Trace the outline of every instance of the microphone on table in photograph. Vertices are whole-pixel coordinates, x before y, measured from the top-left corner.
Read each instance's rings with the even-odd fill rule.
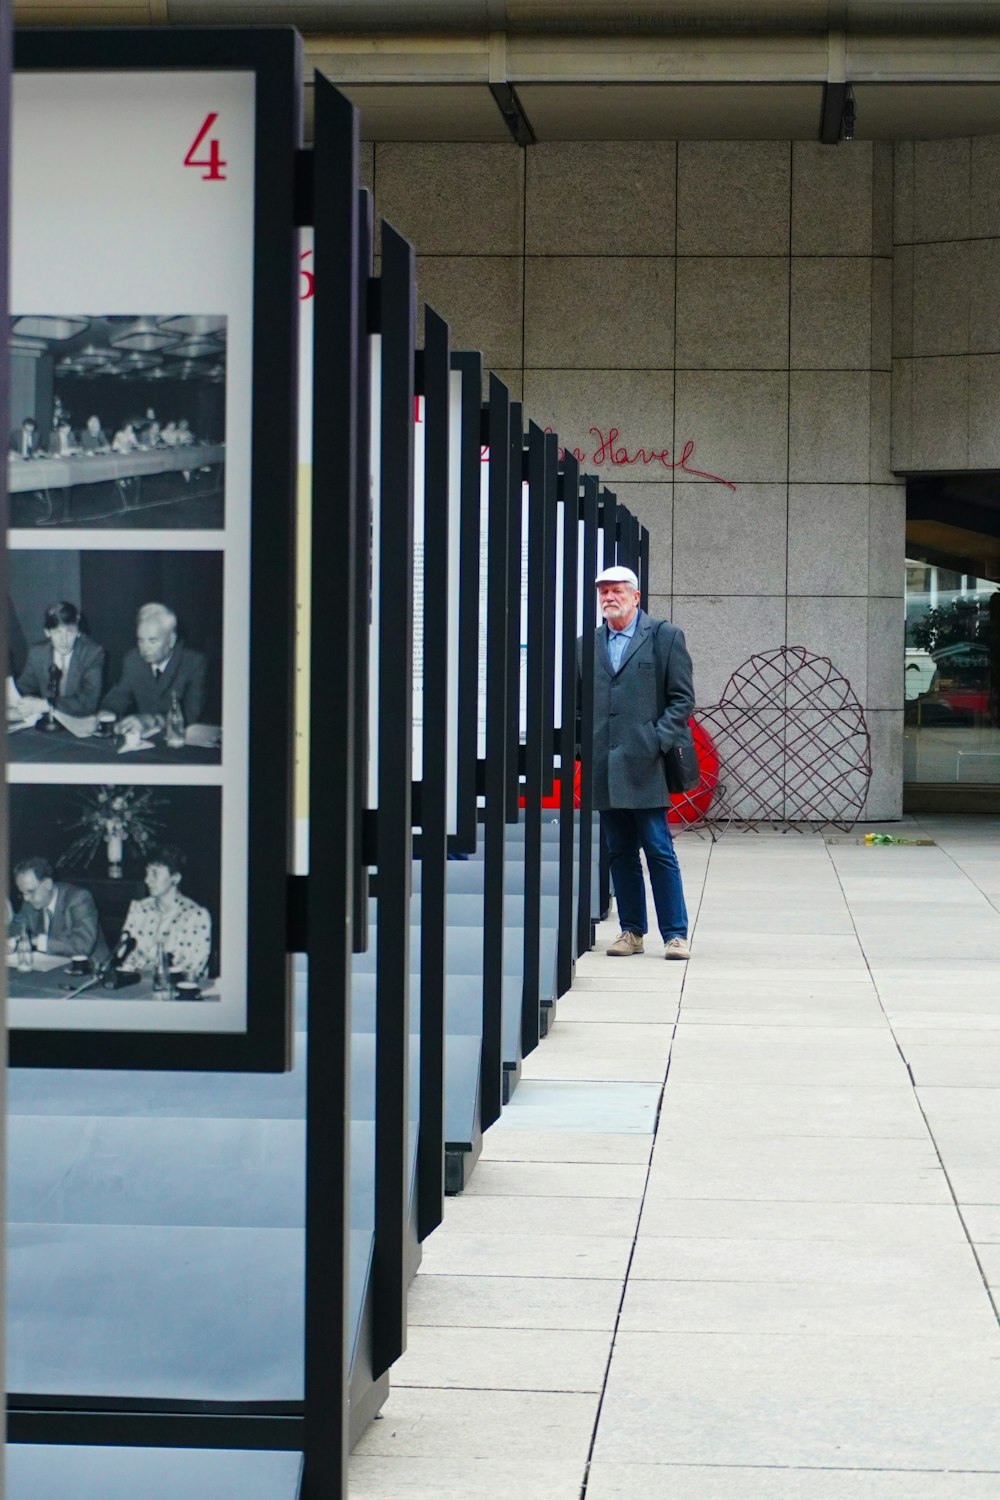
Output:
[[[58,731],[59,726],[54,717],[55,706],[63,674],[61,669],[53,662],[50,666],[48,672],[46,695],[48,706],[48,711],[41,722],[39,727],[48,732]]]
[[[140,970],[123,970],[119,967],[137,946],[137,940],[127,930],[123,930],[116,947],[96,973],[67,995],[68,1000],[99,984],[106,988],[116,989],[140,982],[142,977]]]

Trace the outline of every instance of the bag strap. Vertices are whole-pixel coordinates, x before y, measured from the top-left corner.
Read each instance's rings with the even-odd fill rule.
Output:
[[[662,716],[666,706],[665,699],[665,678],[667,667],[667,662],[662,656],[662,628],[665,622],[661,620],[657,622],[654,632],[654,655],[657,667],[656,689],[658,710],[658,717]]]

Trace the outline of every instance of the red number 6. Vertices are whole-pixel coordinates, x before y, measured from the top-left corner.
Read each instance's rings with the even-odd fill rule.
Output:
[[[300,292],[299,300],[305,301],[313,297],[315,289],[315,277],[314,273],[301,264],[299,274],[305,283],[305,290]],[[305,261],[313,255],[312,250],[306,250],[300,254],[300,261]]]

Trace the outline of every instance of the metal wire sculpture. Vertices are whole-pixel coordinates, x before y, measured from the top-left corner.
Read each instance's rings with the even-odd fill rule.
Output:
[[[694,718],[714,747],[719,762],[713,786],[704,785],[673,800],[676,819],[697,831],[699,823],[717,838],[733,820],[750,829],[766,824],[794,827],[832,827],[848,832],[864,810],[872,774],[870,737],[863,709],[848,680],[828,659],[797,645],[754,655],[730,677],[719,703],[696,710]]]

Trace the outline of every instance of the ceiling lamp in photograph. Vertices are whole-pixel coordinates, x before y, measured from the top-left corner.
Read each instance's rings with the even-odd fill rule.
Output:
[[[156,358],[137,353],[130,353],[117,362],[114,368],[114,373],[119,373],[127,377],[133,374],[149,371],[157,367],[159,362]]]
[[[203,338],[210,335],[223,333],[226,327],[226,317],[201,314],[168,317],[162,320],[160,326],[173,334]]]
[[[176,356],[188,359],[194,359],[209,356],[217,358],[220,352],[218,343],[214,340],[192,338],[172,347],[170,351],[171,357]]]
[[[176,343],[176,337],[173,333],[165,332],[156,321],[150,318],[140,318],[133,323],[123,332],[112,337],[111,342],[116,349],[125,349],[144,353],[153,352],[167,348]]]
[[[76,363],[91,368],[95,368],[107,365],[114,362],[115,356],[113,352],[107,349],[100,349],[91,343],[82,349],[75,352],[74,357]]]
[[[90,319],[77,317],[60,317],[44,315],[19,316],[13,320],[12,331],[16,334],[33,338],[55,341],[63,341],[82,333],[88,326]]]

